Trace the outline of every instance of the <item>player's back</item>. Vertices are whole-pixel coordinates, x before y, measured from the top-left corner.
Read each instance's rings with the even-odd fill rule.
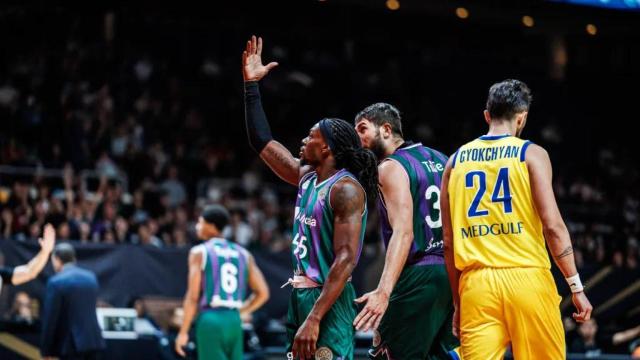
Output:
[[[407,265],[419,263],[429,255],[443,257],[443,247],[442,224],[439,205],[440,201],[440,183],[447,160],[446,156],[438,151],[424,146],[420,142],[401,147],[383,161],[395,161],[403,167],[408,176],[413,205],[413,242],[407,260]],[[386,247],[393,233],[393,229],[390,224],[383,194],[379,194],[378,207],[380,215],[381,236]]]
[[[202,308],[211,307],[241,308],[248,293],[248,271],[249,255],[248,251],[241,246],[237,244],[222,238],[213,238],[199,246],[203,256],[202,270],[203,272],[203,286],[200,304]]]
[[[520,267],[531,267],[550,268],[550,262],[546,251],[541,221],[533,203],[528,169],[525,160],[526,150],[530,142],[508,135],[483,136],[464,145],[454,154],[448,189],[450,199],[456,268],[461,270],[488,267],[497,268]]]

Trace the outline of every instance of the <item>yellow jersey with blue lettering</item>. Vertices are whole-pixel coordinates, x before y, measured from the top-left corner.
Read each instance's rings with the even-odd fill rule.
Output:
[[[541,221],[533,203],[528,170],[525,160],[526,149],[531,142],[507,135],[483,136],[462,146],[453,156],[448,189],[454,241],[455,265],[460,270],[480,268],[536,267],[550,269],[550,261],[546,250]]]

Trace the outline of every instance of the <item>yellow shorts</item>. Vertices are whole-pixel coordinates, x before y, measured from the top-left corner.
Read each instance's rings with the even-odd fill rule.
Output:
[[[502,359],[509,343],[511,343],[514,359],[520,360],[535,359],[565,359],[565,339],[559,306],[561,298],[558,294],[552,275],[548,269],[536,268],[483,268],[463,271],[459,284],[460,302],[460,312],[461,352],[465,360],[483,360]]]

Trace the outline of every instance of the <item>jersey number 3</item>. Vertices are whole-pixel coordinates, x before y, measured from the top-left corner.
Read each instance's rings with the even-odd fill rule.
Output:
[[[433,220],[433,212],[425,217],[425,220],[428,226],[432,229],[443,227],[442,226],[440,207],[440,191],[439,187],[435,185],[431,185],[426,189],[425,196],[426,200],[432,205],[433,210],[437,211],[435,218]],[[433,195],[435,195],[435,200],[432,200]]]
[[[467,212],[468,217],[472,217],[485,216],[489,214],[488,210],[478,208],[482,199],[485,194],[487,189],[486,178],[486,173],[483,171],[472,171],[466,174],[465,183],[466,188],[475,188],[474,178],[478,177],[478,189],[471,203]],[[503,209],[504,213],[512,213],[512,197],[510,192],[508,168],[500,168],[495,184],[493,188],[494,190],[491,197],[491,202],[499,202],[503,203]]]

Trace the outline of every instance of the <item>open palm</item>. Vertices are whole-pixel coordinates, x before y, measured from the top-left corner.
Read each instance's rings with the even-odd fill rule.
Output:
[[[279,64],[276,62],[272,62],[266,65],[263,65],[261,57],[262,49],[262,38],[256,38],[256,36],[252,36],[251,40],[247,41],[247,45],[242,57],[243,65],[243,75],[244,81],[259,81],[272,69]]]

